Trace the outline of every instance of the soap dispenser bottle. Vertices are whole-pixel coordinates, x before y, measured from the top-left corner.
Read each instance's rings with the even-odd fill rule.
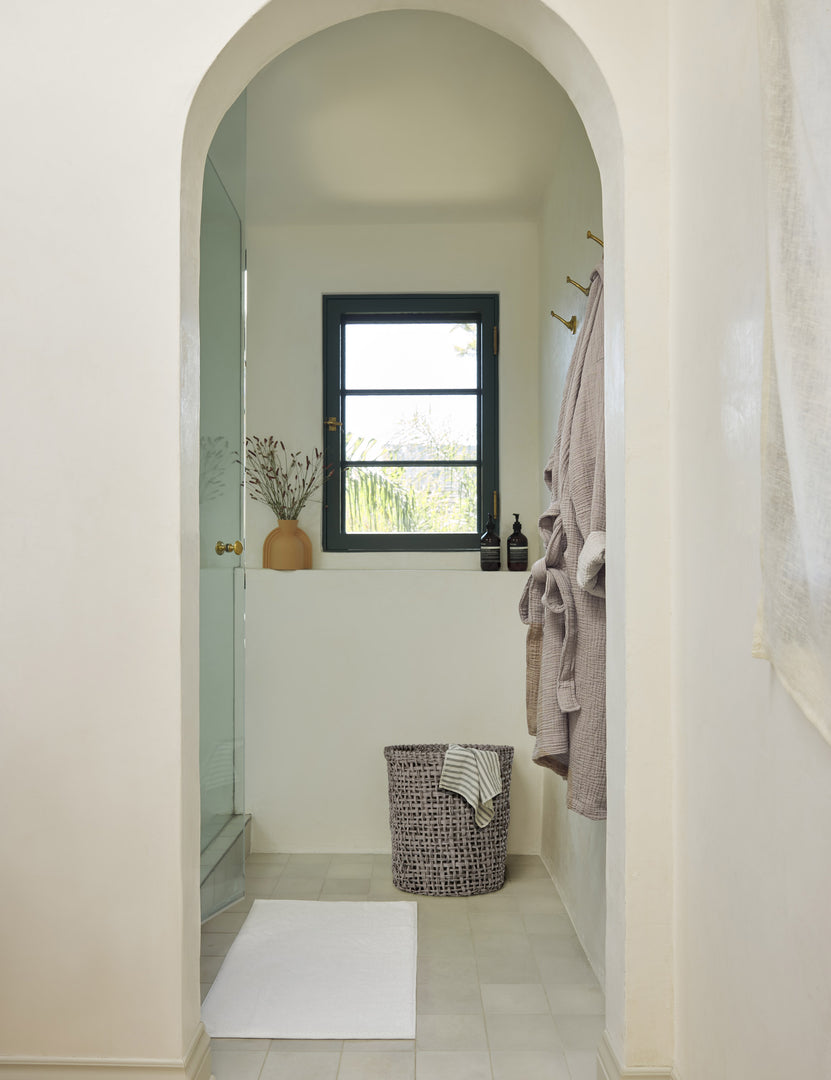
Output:
[[[514,514],[513,532],[507,541],[507,566],[509,571],[526,571],[528,566],[528,539],[521,531],[522,527],[519,518],[519,514]]]
[[[480,538],[480,566],[482,571],[500,571],[501,563],[500,540],[496,530],[496,524],[493,514],[489,514],[484,532]]]

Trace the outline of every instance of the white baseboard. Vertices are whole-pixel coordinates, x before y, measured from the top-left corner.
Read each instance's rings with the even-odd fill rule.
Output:
[[[123,1060],[103,1058],[84,1059],[80,1058],[49,1059],[20,1057],[0,1057],[0,1080],[78,1080],[82,1077],[92,1080],[211,1080],[210,1039],[201,1023],[184,1060],[127,1059]]]
[[[598,1080],[679,1080],[671,1067],[653,1067],[625,1068],[620,1064],[608,1038],[605,1032],[598,1050],[597,1067]]]

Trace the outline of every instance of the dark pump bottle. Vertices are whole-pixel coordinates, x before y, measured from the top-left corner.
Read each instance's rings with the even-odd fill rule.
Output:
[[[496,530],[496,523],[492,514],[489,513],[485,531],[480,538],[480,565],[482,571],[499,571],[501,566],[500,539]]]
[[[518,514],[514,514],[513,532],[507,541],[507,566],[509,571],[526,571],[528,564],[528,540],[521,530],[521,525]]]

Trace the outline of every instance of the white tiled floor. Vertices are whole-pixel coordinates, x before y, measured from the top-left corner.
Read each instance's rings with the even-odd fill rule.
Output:
[[[411,1041],[212,1040],[215,1080],[596,1080],[596,1049],[604,1028],[604,997],[545,868],[537,856],[509,856],[505,887],[497,893],[467,898],[417,897],[392,887],[389,855],[249,855],[246,898],[203,926],[202,977],[205,994],[255,898],[334,900],[418,900],[417,1038]]]

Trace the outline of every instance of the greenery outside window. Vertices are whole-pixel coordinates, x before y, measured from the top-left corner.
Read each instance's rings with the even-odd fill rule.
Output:
[[[325,296],[323,300],[324,384],[324,447],[329,476],[324,494],[323,547],[335,551],[420,551],[475,550],[488,513],[494,509],[497,489],[497,371],[498,296],[491,294]]]

